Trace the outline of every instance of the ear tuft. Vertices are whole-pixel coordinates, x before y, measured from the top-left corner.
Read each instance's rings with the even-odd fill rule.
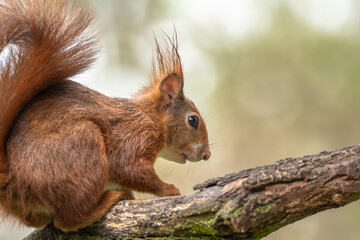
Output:
[[[161,92],[168,97],[169,97],[170,100],[174,99],[182,92],[183,86],[182,81],[179,76],[175,73],[171,73],[171,74],[161,81],[160,88]]]

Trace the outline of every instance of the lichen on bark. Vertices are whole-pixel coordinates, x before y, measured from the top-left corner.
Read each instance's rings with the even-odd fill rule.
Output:
[[[91,239],[220,239],[224,238],[237,239],[259,239],[282,227],[313,214],[331,208],[343,206],[360,198],[360,146],[354,146],[343,149],[296,158],[289,158],[281,160],[273,164],[245,170],[208,180],[193,187],[198,191],[191,195],[140,200],[123,201],[114,206],[102,220],[78,232],[64,233],[50,225],[44,227],[28,236],[27,240],[38,239]]]

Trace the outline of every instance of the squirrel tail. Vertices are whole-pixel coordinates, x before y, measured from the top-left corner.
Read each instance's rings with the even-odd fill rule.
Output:
[[[59,0],[25,0],[21,1],[13,0],[1,0],[0,5],[0,121],[0,188],[6,186],[8,177],[8,164],[6,154],[6,141],[16,118],[25,105],[33,99],[35,95],[53,85],[77,74],[89,67],[94,61],[99,50],[97,43],[98,39],[90,27],[95,15],[87,6],[79,4],[75,1]]]

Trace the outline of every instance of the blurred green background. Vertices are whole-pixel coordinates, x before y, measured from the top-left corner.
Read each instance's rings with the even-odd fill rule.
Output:
[[[185,76],[185,94],[195,102],[206,119],[213,153],[210,161],[180,165],[159,159],[156,164],[157,171],[163,180],[174,184],[180,188],[183,194],[193,193],[192,186],[209,178],[248,168],[271,163],[286,157],[295,157],[335,149],[360,143],[360,110],[359,106],[360,99],[360,2],[349,0],[201,0],[166,1],[162,0],[94,0],[90,2],[98,11],[98,26],[103,36],[103,51],[99,60],[91,70],[76,78],[80,82],[107,95],[115,97],[129,97],[147,81],[154,43],[153,34],[161,38],[162,31],[172,35],[174,24],[177,29]],[[263,238],[267,240],[359,239],[360,201],[342,208],[325,211],[285,227]],[[20,239],[33,229],[1,224],[0,239]],[[139,198],[150,197],[144,194],[138,194]]]

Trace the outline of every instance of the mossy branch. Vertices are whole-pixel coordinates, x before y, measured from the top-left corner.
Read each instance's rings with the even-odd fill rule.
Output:
[[[64,233],[50,225],[35,231],[26,238],[27,240],[38,239],[97,239],[106,238],[110,239],[127,238],[187,239],[191,237],[196,238],[219,239],[223,238],[238,239],[258,239],[269,234],[286,225],[326,209],[343,206],[360,198],[360,146],[354,146],[339,150],[298,158],[289,158],[279,161],[274,164],[245,170],[222,177],[211,179],[194,187],[197,192],[191,195],[157,198],[142,200],[122,201],[115,205],[102,220],[80,231],[71,233]]]

